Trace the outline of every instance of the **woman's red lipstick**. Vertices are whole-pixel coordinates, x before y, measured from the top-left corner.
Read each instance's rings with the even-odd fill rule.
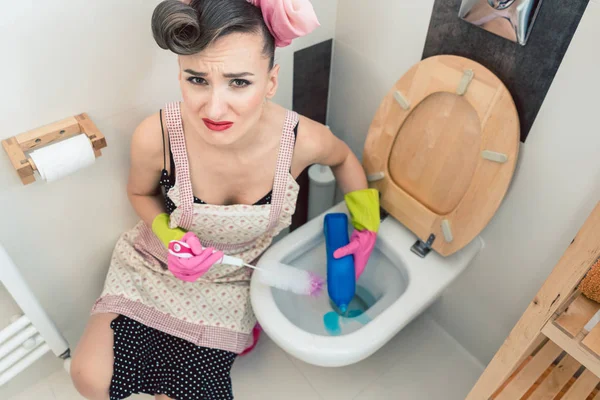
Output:
[[[207,127],[209,129],[213,131],[224,131],[232,127],[233,123],[234,122],[226,121],[213,121],[209,119],[203,117],[203,121]]]

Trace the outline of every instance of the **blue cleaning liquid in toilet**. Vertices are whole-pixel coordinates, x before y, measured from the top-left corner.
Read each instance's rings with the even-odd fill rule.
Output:
[[[368,316],[361,310],[350,310],[348,313],[348,318],[343,318],[344,322],[348,319],[355,319],[362,323],[362,324],[366,324],[369,320]]]
[[[347,311],[346,316],[340,316],[337,312],[333,311],[326,313],[323,318],[324,325],[326,330],[329,335],[333,336],[337,336],[341,335],[342,331],[340,321],[344,324],[348,323],[352,321],[356,321],[363,325],[365,325],[371,321],[367,314],[363,311],[359,309],[354,309]]]
[[[329,297],[342,313],[346,313],[349,305],[355,295],[356,287],[354,260],[351,255],[336,260],[333,255],[335,251],[349,243],[348,228],[348,218],[346,214],[342,213],[330,213],[325,216],[324,221],[324,233],[326,246],[327,260],[327,284]]]
[[[323,318],[324,323],[326,331],[331,335],[334,336],[340,335],[341,333],[340,320],[339,322],[340,317],[334,310],[325,314]]]
[[[367,312],[378,300],[363,286],[357,285],[356,288],[356,294],[350,303],[346,312],[342,313],[332,301],[331,304],[333,311],[327,312],[323,317],[324,328],[329,335],[334,336],[341,335],[345,325],[349,324],[353,322],[357,322],[362,325],[365,325],[372,321]]]

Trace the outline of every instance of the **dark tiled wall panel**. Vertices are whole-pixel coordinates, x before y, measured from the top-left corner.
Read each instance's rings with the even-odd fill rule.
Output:
[[[293,110],[309,118],[324,124],[326,123],[332,52],[333,40],[328,40],[295,52],[294,57],[293,100]],[[292,230],[307,222],[308,208],[308,174],[306,169],[298,178],[300,189],[296,211],[292,219]]]

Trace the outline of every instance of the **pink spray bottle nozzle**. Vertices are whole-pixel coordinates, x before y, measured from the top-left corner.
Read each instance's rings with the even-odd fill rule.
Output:
[[[169,253],[180,258],[190,258],[194,256],[190,246],[186,242],[174,240],[169,243],[168,250]]]

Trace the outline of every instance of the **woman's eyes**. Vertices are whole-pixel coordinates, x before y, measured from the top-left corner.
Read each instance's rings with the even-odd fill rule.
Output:
[[[233,79],[231,82],[234,87],[240,88],[248,86],[252,83],[248,81],[243,79]]]
[[[207,82],[204,78],[191,76],[187,80],[191,83],[197,85],[206,85],[207,83]]]
[[[247,80],[243,79],[234,79],[230,81],[230,85],[235,88],[243,88],[248,86],[251,85],[251,82]],[[186,78],[191,83],[195,85],[208,85],[208,83],[205,78],[191,76],[193,77]]]

